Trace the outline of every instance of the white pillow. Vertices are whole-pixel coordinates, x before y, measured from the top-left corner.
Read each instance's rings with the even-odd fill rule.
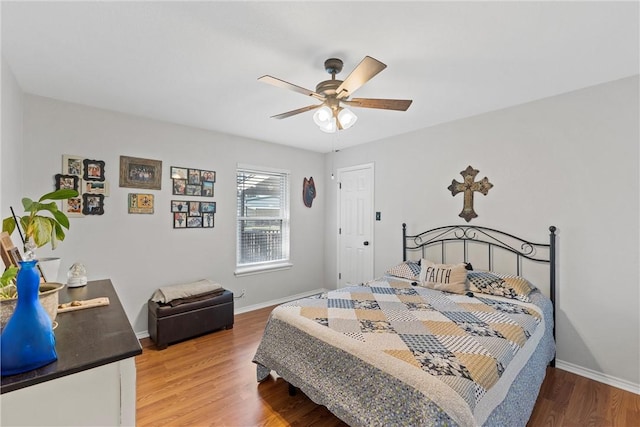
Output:
[[[468,290],[466,265],[464,263],[456,264],[438,264],[426,259],[422,259],[421,264],[421,270],[419,280],[421,286],[437,290],[460,294],[465,294]]]

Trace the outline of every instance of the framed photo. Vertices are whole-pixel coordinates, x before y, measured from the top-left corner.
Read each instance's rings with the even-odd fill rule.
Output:
[[[188,169],[186,168],[176,167],[172,166],[170,169],[171,174],[171,178],[175,180],[176,179],[186,180],[188,175]]]
[[[186,193],[187,180],[185,179],[173,179],[173,194],[176,195],[185,195]]]
[[[15,249],[19,258],[20,254],[15,246],[12,241],[10,235],[6,232],[2,232],[0,235],[0,246],[1,250],[0,254],[6,269],[12,265],[18,266],[17,261],[14,254],[13,255],[13,250]]]
[[[97,194],[102,194],[105,196],[109,196],[109,185],[108,181],[84,181],[83,179],[82,193]]]
[[[173,227],[176,228],[186,228],[187,226],[187,215],[188,214],[184,213],[177,212],[173,214],[174,221],[173,222]]]
[[[202,184],[202,191],[201,195],[207,197],[213,197],[214,195],[214,183],[210,181],[203,181]]]
[[[185,201],[180,201],[172,200],[171,203],[171,212],[176,212],[187,213],[189,210],[189,202]]]
[[[154,194],[149,194],[129,193],[128,198],[128,213],[133,214],[154,214]]]
[[[214,171],[201,170],[200,172],[201,174],[201,181],[206,181],[215,182],[216,180],[216,172]]]
[[[79,184],[79,177],[75,175],[57,174],[55,176],[55,190],[65,189],[69,189],[78,191],[79,189],[78,182]]]
[[[200,202],[200,210],[203,214],[206,213],[215,213],[216,211],[216,202]]]
[[[200,202],[196,201],[190,201],[189,204],[189,216],[192,217],[198,216],[199,218],[201,215],[200,206]]]
[[[77,156],[67,155],[63,155],[62,166],[62,173],[68,175],[75,175],[79,177],[83,177],[83,162],[84,158]]]
[[[203,213],[202,218],[202,227],[205,228],[213,228],[214,226],[214,214],[212,213]]]
[[[86,193],[82,195],[83,201],[83,206],[82,213],[85,215],[100,215],[104,214],[104,195],[100,194],[86,194]]]
[[[189,216],[187,219],[187,228],[201,228],[202,226],[202,217],[200,216],[195,217]]]
[[[0,256],[6,268],[12,266],[19,266],[19,262],[23,260],[20,252],[17,247],[15,247],[10,236],[7,232],[0,232]],[[40,280],[41,282],[45,281],[43,273],[41,267],[38,265],[37,267],[40,274]]]
[[[188,184],[196,185],[200,185],[200,170],[194,169],[189,169],[188,172]]]
[[[83,170],[83,179],[89,181],[104,181],[105,179],[104,171],[105,163],[104,161],[84,159],[83,162],[84,169]]]
[[[139,188],[157,190],[161,190],[162,166],[162,162],[158,160],[154,160],[130,157],[124,156],[120,156],[120,187]]]
[[[83,199],[80,195],[80,197],[67,199],[62,201],[62,211],[69,217],[84,217],[82,206],[83,204]]]
[[[199,185],[186,184],[186,195],[193,196],[201,196],[202,192],[202,187]]]

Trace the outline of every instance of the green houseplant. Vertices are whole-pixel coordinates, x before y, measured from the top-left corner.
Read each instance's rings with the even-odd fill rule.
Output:
[[[69,229],[69,219],[63,211],[59,210],[56,201],[69,199],[78,196],[78,191],[69,189],[61,189],[43,195],[36,201],[26,197],[22,199],[22,204],[27,215],[18,216],[17,219],[25,233],[25,254],[28,258],[27,250],[32,252],[35,247],[41,247],[50,242],[53,250],[57,247],[58,242],[64,240],[65,236],[64,229]],[[12,234],[16,227],[16,222],[12,216],[3,219],[2,230]],[[49,212],[52,216],[45,216],[40,213]]]
[[[54,250],[60,241],[64,240],[65,236],[64,230],[69,228],[69,219],[63,211],[59,210],[56,201],[77,197],[79,193],[75,190],[61,189],[43,195],[36,201],[26,197],[22,199],[25,215],[15,217],[11,216],[3,219],[2,229],[11,235],[16,228],[16,221],[19,222],[25,236],[25,259],[32,259],[36,256],[32,253],[36,247],[41,247],[50,242]],[[4,327],[14,310],[17,297],[16,277],[19,270],[14,266],[7,268],[0,279],[0,327]],[[57,291],[63,286],[59,284],[40,284],[40,298],[53,321],[57,312]],[[50,215],[45,216],[47,211]]]
[[[14,266],[9,266],[4,272],[0,278],[0,299],[6,299],[15,298],[17,294],[17,289],[15,283],[15,278],[18,272],[18,267]]]

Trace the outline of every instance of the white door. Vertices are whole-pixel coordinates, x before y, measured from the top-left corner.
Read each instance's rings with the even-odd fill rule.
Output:
[[[372,279],[374,274],[373,252],[373,222],[374,216],[373,207],[374,167],[372,163],[338,170],[339,193],[338,250],[338,287],[366,282]]]

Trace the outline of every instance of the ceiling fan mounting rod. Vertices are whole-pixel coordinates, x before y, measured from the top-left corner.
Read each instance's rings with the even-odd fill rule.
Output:
[[[332,75],[332,79],[336,80],[335,79],[335,75],[341,72],[343,68],[343,61],[337,58],[328,58],[324,63],[325,68],[326,72]]]

